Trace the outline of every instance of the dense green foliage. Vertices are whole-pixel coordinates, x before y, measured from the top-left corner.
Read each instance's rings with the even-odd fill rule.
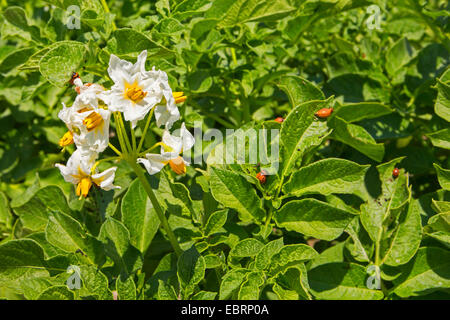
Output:
[[[444,0],[209,0],[107,1],[95,0],[1,1],[0,71],[0,299],[113,299],[114,290],[120,299],[450,299],[450,161],[450,76],[449,3]],[[181,116],[189,130],[200,120],[204,133],[208,128],[229,129],[243,128],[237,135],[256,128],[280,129],[280,169],[261,184],[256,177],[261,168],[254,164],[219,164],[215,159],[226,146],[203,141],[204,152],[213,150],[206,163],[188,166],[187,175],[179,176],[166,169],[148,178],[184,253],[175,255],[145,190],[127,163],[119,162],[115,182],[121,189],[110,191],[96,189],[85,199],[79,200],[72,185],[65,182],[54,164],[65,162],[73,147],[61,152],[58,141],[67,129],[57,116],[63,102],[70,105],[77,93],[67,82],[76,70],[84,81],[112,86],[107,71],[110,53],[133,62],[145,48],[149,54],[147,70],[153,66],[167,72],[173,91],[183,91],[188,100],[180,106]],[[67,28],[68,6],[81,7],[80,29]],[[149,147],[159,140],[162,131],[152,122],[145,144]],[[372,28],[376,21],[367,8],[374,3],[381,8],[380,29]],[[65,282],[76,274],[82,279],[80,289],[69,289]],[[335,109],[329,118],[318,119],[314,113],[325,107]],[[367,285],[377,277],[379,266],[381,287]],[[273,120],[280,116],[286,119],[281,124]],[[400,168],[398,177],[393,176],[393,169]],[[143,120],[137,124],[142,132]]]

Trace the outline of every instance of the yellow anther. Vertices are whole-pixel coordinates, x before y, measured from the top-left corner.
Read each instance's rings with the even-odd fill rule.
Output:
[[[88,131],[91,131],[96,128],[102,125],[104,121],[102,117],[99,113],[95,112],[91,112],[83,121],[83,123],[86,127]]]
[[[173,171],[177,174],[185,174],[186,172],[186,166],[182,157],[180,156],[178,157],[170,160],[169,163],[170,166]]]
[[[84,177],[86,178],[82,178],[80,182],[79,182],[77,186],[76,191],[77,196],[80,196],[87,197],[89,191],[92,185],[92,181],[91,181],[90,177]]]
[[[184,102],[187,98],[187,97],[183,95],[183,92],[173,92],[173,96],[175,100],[175,103],[180,103]]]
[[[67,131],[59,141],[59,145],[62,147],[65,147],[74,143],[73,137],[73,133],[71,131]]]
[[[143,91],[141,87],[138,85],[136,81],[132,84],[127,83],[129,82],[125,82],[125,90],[124,92],[125,98],[130,100],[136,103],[140,102],[142,99],[146,97],[147,93]]]

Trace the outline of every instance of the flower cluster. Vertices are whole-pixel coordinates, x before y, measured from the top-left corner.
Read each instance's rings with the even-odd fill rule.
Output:
[[[102,85],[88,83],[84,84],[76,73],[71,82],[75,85],[75,89],[78,94],[72,106],[68,107],[64,105],[58,116],[66,125],[68,130],[59,141],[60,147],[65,147],[71,144],[75,144],[76,148],[66,165],[56,164],[65,180],[76,185],[76,195],[86,197],[91,187],[95,185],[105,190],[109,190],[120,187],[113,185],[117,167],[110,168],[102,172],[98,172],[97,167],[99,154],[109,146],[118,154],[117,159],[123,159],[143,164],[150,175],[159,172],[167,163],[176,174],[185,174],[188,163],[180,156],[182,152],[191,149],[194,143],[194,138],[182,123],[181,129],[171,132],[172,125],[181,117],[176,103],[184,102],[186,98],[182,92],[173,92],[169,85],[167,74],[159,70],[145,71],[145,64],[148,51],[143,51],[138,57],[135,64],[119,59],[116,55],[111,55],[108,70],[108,74],[115,84],[107,91]],[[140,152],[153,113],[158,127],[164,126],[162,141],[158,143],[149,150],[160,147],[160,154]],[[130,144],[122,118],[130,122],[131,136],[135,139],[134,131],[138,121],[144,119],[150,113],[138,147],[135,141]],[[117,135],[121,146],[121,152],[109,142],[110,134],[109,130],[112,114],[116,122]]]

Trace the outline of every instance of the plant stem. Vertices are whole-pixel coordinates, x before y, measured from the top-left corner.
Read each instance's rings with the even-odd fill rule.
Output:
[[[113,145],[110,143],[108,143],[108,146],[120,157],[122,155],[120,151]]]
[[[124,156],[128,154],[126,147],[125,140],[124,142],[124,137],[122,136],[122,132],[121,127],[119,122],[118,117],[116,112],[114,112],[115,123],[116,125],[116,130],[120,146],[121,150],[121,151],[124,155]]]
[[[106,13],[109,13],[110,11],[108,6],[105,0],[100,0],[101,3]],[[117,28],[114,21],[110,22],[112,23],[112,27],[113,31],[117,30]]]
[[[149,197],[161,223],[167,234],[170,242],[177,256],[181,256],[182,250],[180,247],[175,235],[171,229],[168,222],[163,210],[160,205],[141,167],[133,160],[128,160],[129,163],[140,180],[148,196]]]
[[[137,149],[137,153],[139,153],[142,147],[148,130],[152,116],[153,116],[154,109],[157,107],[155,106],[151,111],[149,115],[148,116],[143,132]]]
[[[125,127],[121,113],[119,113],[117,114],[118,124],[119,124],[121,133],[122,133],[122,137],[125,142],[125,143],[128,148],[129,154],[130,152],[131,154],[134,149],[132,147],[127,133]]]
[[[132,124],[130,121],[130,128],[131,134],[132,144],[133,150],[136,150],[136,139],[133,127],[132,128]]]

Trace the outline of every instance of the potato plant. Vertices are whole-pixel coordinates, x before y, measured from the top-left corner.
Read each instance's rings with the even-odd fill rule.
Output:
[[[450,277],[450,72],[449,3],[444,0],[165,0],[150,1],[2,0],[0,23],[0,298],[40,300],[337,300],[449,299]]]

